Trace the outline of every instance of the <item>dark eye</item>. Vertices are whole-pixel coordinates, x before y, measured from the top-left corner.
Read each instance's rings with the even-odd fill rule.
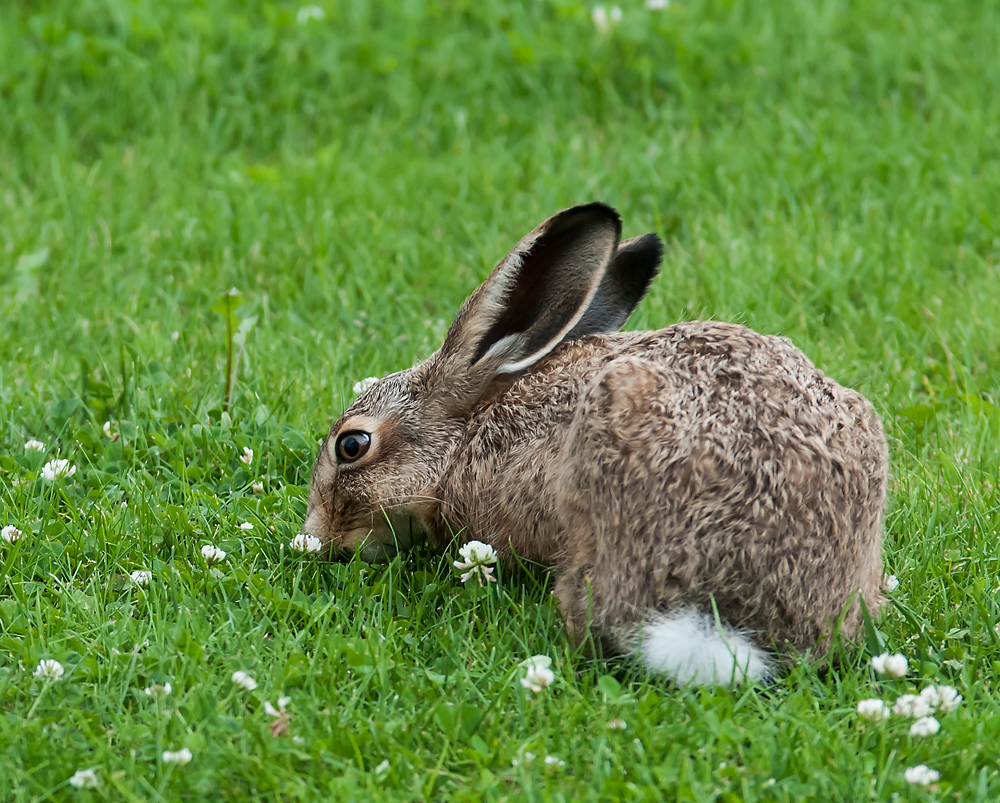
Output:
[[[336,442],[336,453],[339,460],[347,463],[355,461],[364,455],[368,450],[370,446],[370,437],[368,433],[357,431],[351,431],[343,434],[339,436]]]

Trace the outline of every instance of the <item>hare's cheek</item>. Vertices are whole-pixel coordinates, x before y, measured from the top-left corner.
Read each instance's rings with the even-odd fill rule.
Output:
[[[363,560],[368,563],[379,564],[385,564],[391,561],[399,551],[395,544],[375,542],[368,542],[360,549],[359,553]]]
[[[384,562],[393,555],[386,555],[385,549],[387,545],[381,534],[374,531],[371,526],[362,526],[338,534],[336,545],[342,551],[353,554],[357,552],[364,561],[377,563]]]

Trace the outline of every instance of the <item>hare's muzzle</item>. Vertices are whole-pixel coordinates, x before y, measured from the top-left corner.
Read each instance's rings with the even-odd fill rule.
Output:
[[[332,544],[325,545],[325,555],[330,562],[347,563],[353,558],[355,553],[353,549],[349,549],[342,547],[333,546]]]

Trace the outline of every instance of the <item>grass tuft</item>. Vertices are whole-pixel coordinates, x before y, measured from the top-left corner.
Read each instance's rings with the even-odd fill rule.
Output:
[[[995,800],[1000,794],[1000,597],[997,543],[1000,475],[1000,231],[995,201],[1000,195],[1000,11],[994,3],[673,0],[664,10],[623,2],[621,21],[598,30],[589,5],[577,2],[319,2],[320,15],[280,1],[56,0],[0,4],[0,524],[23,531],[14,544],[0,539],[0,787],[9,799],[189,799],[785,801]],[[662,274],[628,326],[645,329],[705,316],[791,337],[823,370],[874,400],[890,435],[893,474],[885,567],[901,581],[881,618],[866,619],[864,644],[840,646],[829,670],[803,663],[766,689],[676,689],[625,660],[592,660],[569,645],[545,575],[499,570],[499,584],[462,586],[447,555],[418,550],[384,567],[323,563],[288,549],[301,521],[314,450],[360,378],[402,369],[432,352],[462,300],[521,235],[557,209],[598,198],[619,208],[629,236],[656,230],[668,245]],[[954,685],[965,698],[933,737],[910,737],[906,719],[867,723],[855,713],[859,699],[894,699],[931,683]],[[549,655],[556,681],[538,695],[521,687],[522,660]],[[875,649],[906,654],[908,678],[876,679],[868,665]],[[922,763],[941,773],[934,787],[910,786],[902,771]],[[77,468],[73,476],[46,482],[44,465],[61,458]],[[63,665],[58,681],[34,677],[42,659]],[[98,787],[75,789],[70,777],[91,768]],[[201,554],[208,544],[227,553],[214,567]],[[231,680],[238,670],[257,681],[249,692]],[[163,698],[143,691],[170,682]]]

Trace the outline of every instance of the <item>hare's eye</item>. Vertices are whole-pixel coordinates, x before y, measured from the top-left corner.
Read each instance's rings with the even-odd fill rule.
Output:
[[[354,431],[345,433],[339,436],[336,443],[336,453],[339,460],[343,462],[354,462],[365,454],[368,450],[370,446],[370,434],[359,431]]]

